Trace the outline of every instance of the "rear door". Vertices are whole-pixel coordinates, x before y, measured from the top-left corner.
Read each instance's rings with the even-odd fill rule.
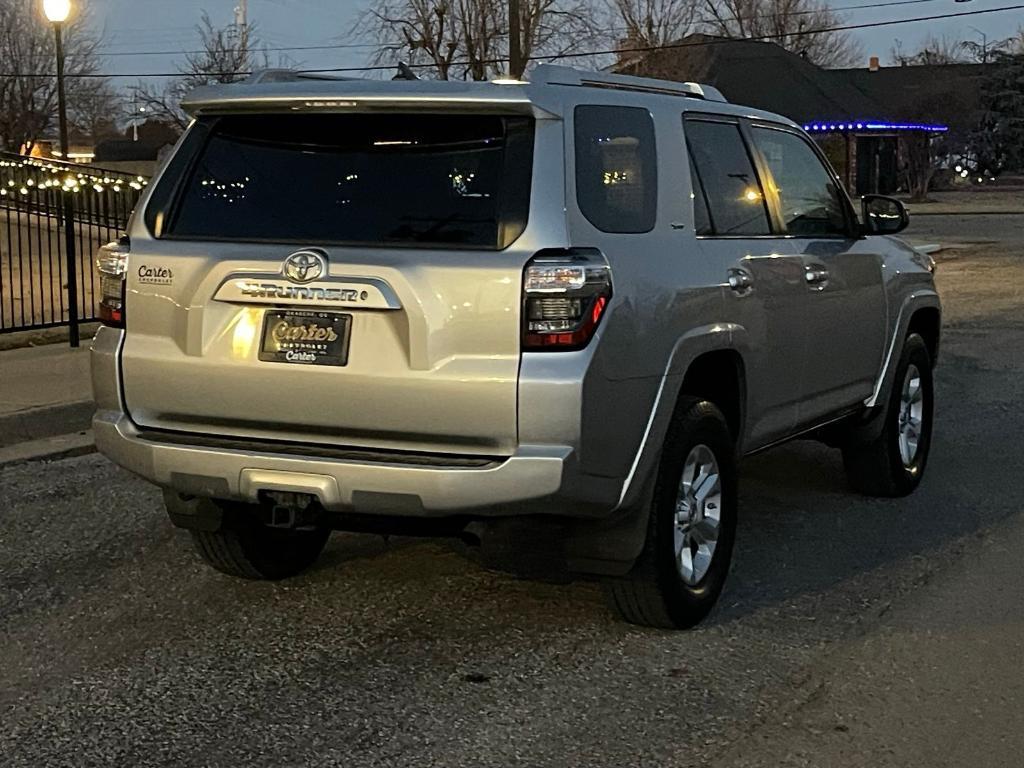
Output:
[[[745,362],[748,396],[746,449],[756,448],[788,434],[797,422],[799,404],[803,398],[801,375],[808,294],[805,288],[802,261],[780,234],[774,231],[762,183],[738,120],[725,116],[687,115],[684,124],[692,174],[697,241],[704,258],[716,263],[720,283],[726,286],[725,320],[743,327],[742,337],[737,339]]]
[[[524,116],[377,113],[369,114],[234,115],[200,121],[144,211],[147,232],[133,236],[128,280],[123,368],[125,402],[134,421],[145,427],[226,435],[388,448],[486,454],[512,453],[517,441],[516,401],[522,268],[534,249],[517,246],[527,226],[533,165],[534,119]]]
[[[800,422],[811,423],[859,403],[870,395],[881,366],[887,321],[881,255],[856,231],[852,208],[836,176],[807,137],[793,129],[771,124],[753,124],[751,131],[754,145],[765,163],[778,200],[779,215],[792,252],[803,260],[804,289],[809,298],[803,322],[807,329],[803,374],[807,397],[800,407]]]

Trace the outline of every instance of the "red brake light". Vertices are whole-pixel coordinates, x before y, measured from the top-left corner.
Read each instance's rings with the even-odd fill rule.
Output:
[[[100,278],[100,292],[99,317],[104,324],[115,327],[124,327],[125,279],[127,267],[127,260],[130,249],[128,238],[123,236],[119,241],[110,243],[101,247],[96,259],[96,265]]]
[[[528,263],[524,272],[523,349],[539,351],[567,351],[584,348],[593,336],[602,318],[612,293],[610,270],[602,254],[595,250],[574,249],[565,251],[542,251]]]

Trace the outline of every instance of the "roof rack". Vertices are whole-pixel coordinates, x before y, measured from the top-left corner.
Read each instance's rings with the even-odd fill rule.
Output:
[[[269,68],[255,71],[242,82],[251,85],[265,83],[277,83],[311,81],[347,81],[361,79],[333,75],[299,71],[283,68]]]
[[[578,70],[570,67],[546,64],[536,67],[530,74],[530,82],[536,84],[550,84],[592,87],[698,98],[714,101],[727,102],[722,93],[712,86],[691,82],[682,82]]]

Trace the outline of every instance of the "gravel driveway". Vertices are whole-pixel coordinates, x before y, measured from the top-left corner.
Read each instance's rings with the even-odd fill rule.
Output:
[[[1021,520],[1024,422],[1024,320],[1020,312],[1024,265],[1012,248],[998,247],[943,255],[939,275],[949,320],[938,371],[937,432],[927,478],[915,496],[902,500],[864,500],[847,492],[837,451],[800,441],[745,461],[735,567],[719,607],[705,626],[685,634],[640,630],[613,621],[594,582],[535,583],[485,571],[459,543],[337,534],[314,571],[283,584],[247,583],[202,568],[184,535],[168,526],[156,491],[98,456],[0,469],[0,767],[20,766],[506,766],[746,765],[773,754],[769,765],[882,765],[884,740],[922,727],[929,713],[911,708],[895,719],[880,704],[875,716],[806,719],[827,693],[837,695],[863,675],[850,653],[891,631],[890,621],[904,622],[935,583],[969,584],[983,614],[986,588],[957,576],[976,570],[1003,529]],[[1021,619],[1023,603],[976,621],[962,653],[975,653],[979,636],[1005,643],[1004,623]],[[976,764],[1004,765],[1021,745],[977,732]],[[820,735],[832,748],[827,762],[802,761]],[[1005,702],[1005,695],[969,704],[1020,713],[1023,701]],[[907,676],[913,654],[905,653],[879,669]],[[946,674],[939,663],[914,673],[923,685]],[[967,729],[947,735],[969,748],[974,731]],[[994,655],[995,663],[1013,667],[1019,656]],[[993,670],[999,675],[1022,677],[1019,667]],[[964,706],[953,691],[948,706]]]

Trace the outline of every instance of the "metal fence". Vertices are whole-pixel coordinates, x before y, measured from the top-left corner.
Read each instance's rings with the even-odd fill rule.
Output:
[[[0,152],[0,333],[65,325],[71,323],[71,306],[77,306],[77,320],[85,323],[98,317],[99,281],[92,262],[99,246],[116,239],[122,233],[148,179],[98,168]],[[67,256],[64,211],[68,196],[72,204],[71,215],[75,258],[69,263]],[[72,300],[68,287],[71,268],[75,269],[76,301]]]

